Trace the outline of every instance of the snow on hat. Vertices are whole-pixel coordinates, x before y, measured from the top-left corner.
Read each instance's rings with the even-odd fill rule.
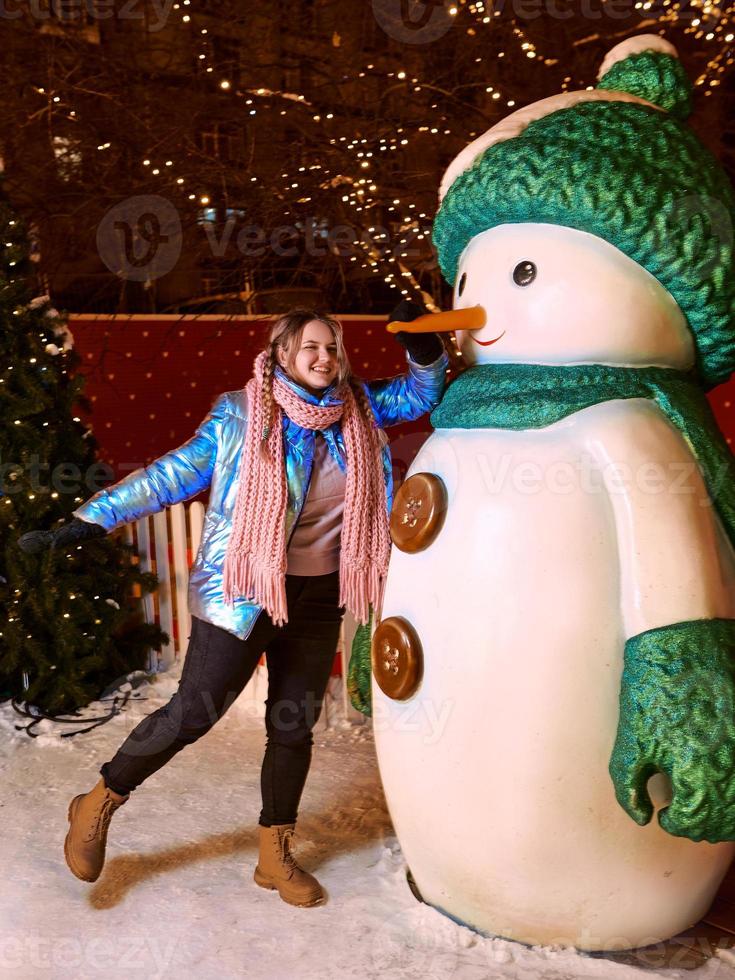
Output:
[[[594,234],[613,244],[649,272],[671,293],[686,317],[696,340],[700,378],[709,387],[724,381],[735,368],[735,277],[733,273],[733,228],[735,224],[735,194],[723,169],[684,122],[690,111],[691,85],[672,45],[657,35],[642,35],[617,44],[603,61],[597,89],[555,95],[514,112],[464,149],[447,168],[440,190],[441,204],[434,223],[433,239],[444,276],[453,285],[461,253],[475,235],[501,224],[531,222],[558,224]]]

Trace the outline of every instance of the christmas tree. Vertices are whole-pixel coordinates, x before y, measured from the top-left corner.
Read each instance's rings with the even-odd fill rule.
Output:
[[[28,239],[20,221],[13,214],[0,184],[0,513],[0,697],[15,697],[52,715],[72,710],[93,700],[112,681],[126,673],[145,666],[149,648],[159,649],[166,638],[158,627],[144,622],[139,597],[156,588],[155,575],[141,573],[134,562],[133,549],[114,534],[66,548],[50,549],[34,556],[18,549],[19,535],[34,529],[56,530],[72,517],[72,511],[110,479],[105,467],[96,458],[96,443],[76,412],[76,406],[84,406],[82,378],[74,372],[79,358],[62,340],[63,326],[47,297],[30,298],[34,279]]]

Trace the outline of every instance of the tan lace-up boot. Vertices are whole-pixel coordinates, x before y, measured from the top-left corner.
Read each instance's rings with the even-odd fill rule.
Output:
[[[287,903],[298,906],[312,906],[323,903],[325,897],[322,889],[315,877],[301,869],[290,850],[295,825],[292,823],[267,827],[259,826],[259,859],[254,874],[254,881],[263,888],[277,889],[281,898]]]
[[[96,786],[88,793],[77,796],[71,801],[68,814],[70,826],[65,842],[64,849],[66,861],[73,874],[83,881],[92,882],[96,881],[104,867],[106,842],[109,824],[113,814],[130,797],[117,794],[105,787],[104,780],[100,779]]]

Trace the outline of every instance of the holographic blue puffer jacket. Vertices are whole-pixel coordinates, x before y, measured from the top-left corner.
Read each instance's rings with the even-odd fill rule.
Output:
[[[191,614],[223,628],[243,639],[248,636],[262,607],[239,597],[232,606],[225,605],[222,586],[223,568],[236,500],[240,459],[247,423],[247,400],[244,390],[222,393],[190,440],[110,487],[101,490],[73,513],[76,518],[99,524],[109,531],[188,499],[209,488],[210,493],[199,550],[189,576],[189,607]],[[362,382],[380,428],[417,418],[435,408],[443,391],[448,358],[444,355],[426,367],[408,360],[408,373],[385,380]],[[302,428],[284,416],[283,427],[288,495],[286,532],[287,541],[305,502],[310,479],[314,452],[314,431]],[[344,471],[346,463],[340,422],[323,431],[328,450]],[[320,398],[309,393],[277,368],[280,377],[305,400],[315,404],[336,404],[333,385]],[[387,437],[383,434],[383,464],[389,510],[392,502],[392,466]]]

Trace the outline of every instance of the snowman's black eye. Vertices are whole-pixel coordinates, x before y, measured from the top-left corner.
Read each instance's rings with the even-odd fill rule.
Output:
[[[466,284],[467,276],[466,272],[461,275],[458,286],[458,296],[461,296],[463,294]]]
[[[533,282],[537,273],[537,267],[533,262],[526,260],[517,264],[513,271],[513,279],[517,286],[526,286]]]

